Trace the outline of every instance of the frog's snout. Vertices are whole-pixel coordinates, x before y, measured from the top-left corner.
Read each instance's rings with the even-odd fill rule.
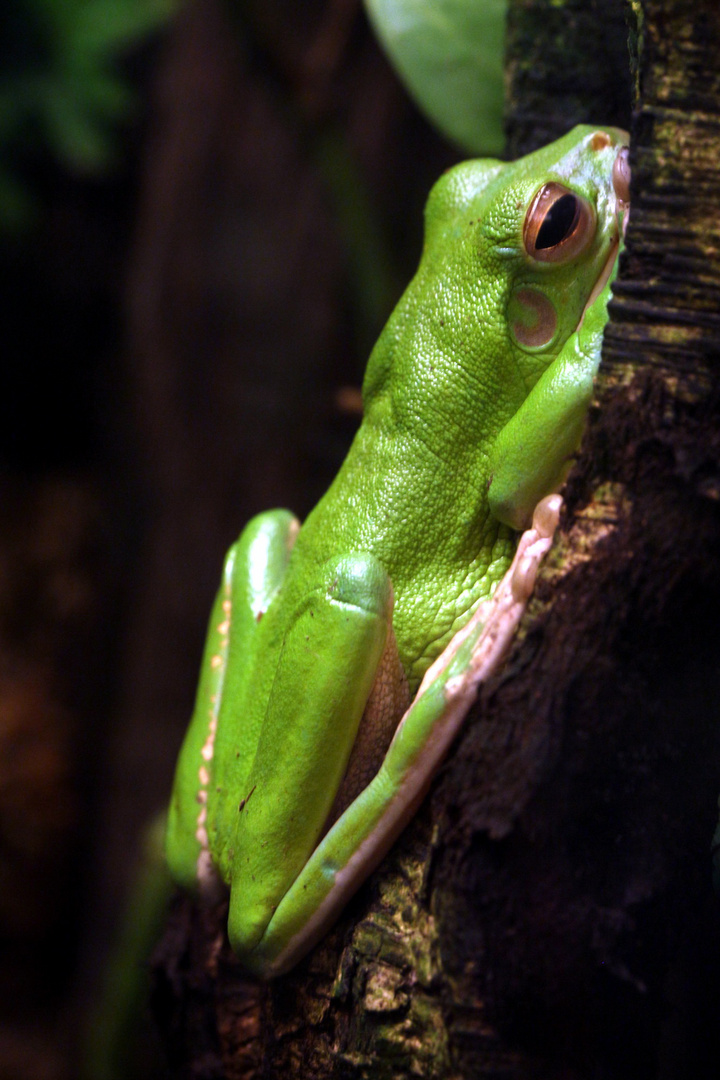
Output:
[[[629,151],[627,145],[620,148],[615,160],[612,171],[612,182],[616,197],[618,201],[625,204],[629,204],[630,200],[630,180]]]

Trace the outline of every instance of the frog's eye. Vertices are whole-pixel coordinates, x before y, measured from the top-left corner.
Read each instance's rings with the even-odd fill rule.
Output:
[[[551,182],[544,185],[536,194],[527,213],[524,228],[524,243],[527,253],[535,260],[549,262],[565,262],[577,256],[592,240],[595,230],[595,217],[592,207],[585,199],[556,182]]]

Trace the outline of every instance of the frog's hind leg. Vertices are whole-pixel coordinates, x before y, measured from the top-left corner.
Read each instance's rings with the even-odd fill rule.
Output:
[[[296,599],[291,608],[273,609],[267,615],[274,639],[281,640],[252,768],[233,808],[236,822],[232,842],[231,895],[228,926],[231,944],[242,960],[262,936],[275,910],[315,848],[345,774],[361,720],[383,656],[392,618],[393,596],[388,574],[377,558],[367,552],[348,552],[311,569],[295,585]]]
[[[226,696],[239,693],[250,667],[259,620],[283,579],[290,552],[299,528],[298,522],[288,511],[278,510],[259,515],[250,521],[226,556],[221,583],[211,613],[193,716],[178,759],[169,812],[165,846],[168,866],[175,881],[187,889],[213,888],[216,883],[208,846],[207,800],[213,772],[221,704]],[[227,663],[232,653],[233,664]]]
[[[559,514],[560,496],[550,496],[536,507],[532,528],[523,534],[511,567],[490,601],[480,606],[427,671],[416,696],[399,725],[377,774],[326,834],[274,910],[265,934],[242,956],[247,966],[267,978],[286,972],[319,940],[357,887],[378,864],[422,800],[434,773],[477,693],[478,684],[496,669],[510,644],[532,589],[539,563],[550,545]]]

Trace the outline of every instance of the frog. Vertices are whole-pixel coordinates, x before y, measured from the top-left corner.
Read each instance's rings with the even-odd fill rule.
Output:
[[[420,264],[370,355],[362,387],[363,419],[336,478],[302,525],[287,509],[254,516],[229,550],[210,620],[194,712],[179,755],[168,815],[165,858],[175,883],[211,903],[229,892],[228,934],[231,947],[247,971],[267,980],[288,972],[320,940],[417,811],[482,682],[501,664],[558,521],[560,488],[579,447],[599,362],[608,301],[629,210],[628,135],[620,129],[581,124],[556,141],[513,162],[485,158],[463,162],[444,172],[429,194]]]

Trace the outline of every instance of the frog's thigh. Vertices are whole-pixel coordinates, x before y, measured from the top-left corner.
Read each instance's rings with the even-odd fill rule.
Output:
[[[260,611],[264,609],[281,582],[298,528],[298,522],[288,511],[278,510],[259,515],[250,521],[226,557],[220,587],[211,612],[194,711],[178,760],[169,811],[166,839],[166,855],[171,874],[177,883],[191,889],[198,884],[198,874],[207,870],[207,792],[213,770],[213,760],[218,758],[218,743],[228,733],[217,730],[221,704],[231,695],[241,692],[240,686],[249,666]]]
[[[382,657],[392,616],[392,590],[388,576],[379,561],[366,553],[352,553],[326,563],[312,579],[286,630],[255,760],[238,806],[231,874],[232,881],[228,929],[233,948],[241,956],[259,940],[280,900],[300,872],[317,843],[346,769],[360,721]]]

